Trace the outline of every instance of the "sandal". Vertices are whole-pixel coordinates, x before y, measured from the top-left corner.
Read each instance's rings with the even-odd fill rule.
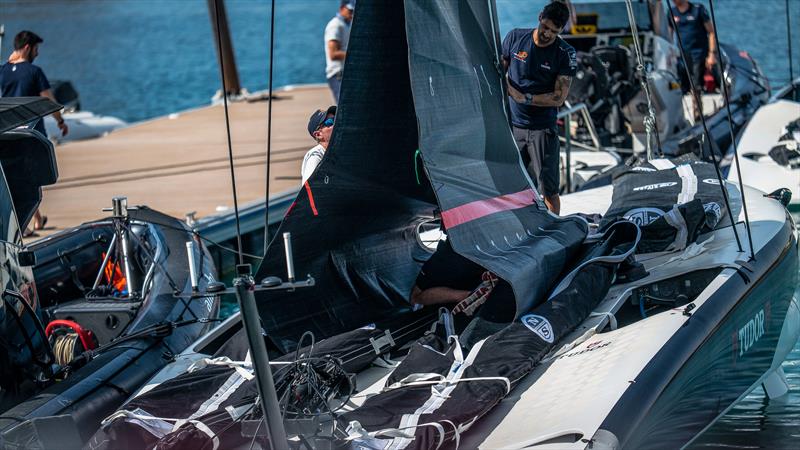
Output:
[[[34,230],[43,230],[47,224],[48,218],[46,215],[42,215],[41,223],[37,225],[38,224],[34,224]]]

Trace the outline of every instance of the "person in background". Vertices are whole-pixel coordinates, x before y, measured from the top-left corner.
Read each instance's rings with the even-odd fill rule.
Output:
[[[344,63],[348,46],[351,22],[353,17],[355,5],[355,0],[342,0],[337,15],[330,20],[326,26],[324,34],[324,40],[326,59],[326,78],[334,98],[335,103],[338,103],[340,89]]]
[[[39,96],[45,97],[55,102],[55,98],[50,88],[49,82],[42,69],[32,63],[38,55],[39,44],[43,43],[43,39],[31,31],[23,30],[14,37],[14,50],[10,56],[7,63],[0,66],[0,97],[16,97]],[[33,230],[43,230],[48,218],[38,210],[34,213],[33,224]],[[60,111],[55,111],[53,115],[64,137],[68,134],[68,127],[63,118]],[[35,125],[34,129],[47,136],[43,120],[39,120]],[[25,231],[27,236],[33,235],[33,231]]]
[[[563,2],[554,1],[545,6],[539,15],[539,25],[536,29],[520,28],[511,30],[504,39],[502,47],[502,57],[507,81],[513,134],[531,177],[542,195],[549,210],[558,215],[560,211],[559,178],[560,146],[556,121],[558,108],[564,104],[577,69],[576,50],[558,36],[571,16],[569,9]]]
[[[713,26],[705,7],[701,4],[692,3],[687,0],[673,0],[674,7],[670,7],[670,11],[675,21],[680,38],[686,54],[689,72],[697,92],[692,93],[695,119],[699,119],[702,112],[702,103],[697,101],[699,90],[703,85],[706,71],[713,71],[716,64],[716,39]],[[689,79],[686,74],[686,70],[681,63],[680,73],[684,94],[690,91]],[[672,20],[667,22],[672,28]]]
[[[310,117],[308,125],[308,133],[316,140],[317,145],[309,150],[305,155],[301,167],[301,172],[302,184],[305,184],[322,160],[329,144],[333,130],[337,106],[331,106],[325,110],[317,110]]]

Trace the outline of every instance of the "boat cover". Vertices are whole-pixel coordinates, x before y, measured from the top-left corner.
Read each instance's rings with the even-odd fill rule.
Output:
[[[611,205],[601,221],[601,228],[621,219],[627,219],[642,227],[642,238],[637,251],[643,253],[671,250],[681,250],[696,240],[700,234],[713,230],[727,213],[725,200],[713,164],[697,161],[690,157],[673,159],[656,159],[621,171],[613,181],[614,190]]]
[[[272,340],[284,352],[295,348],[298,337],[310,329],[318,338],[334,335],[409,310],[407,301],[422,263],[430,256],[415,240],[415,225],[438,208],[454,250],[512,284],[518,304],[517,315],[543,300],[586,237],[588,226],[580,217],[560,218],[548,213],[524,170],[504,112],[505,96],[497,58],[498,37],[493,3],[481,0],[436,2],[409,0],[402,2],[371,2],[360,6],[353,23],[334,130],[324,160],[299,193],[295,203],[286,216],[259,269],[257,279],[276,274],[285,263],[282,233],[291,231],[297,274],[313,274],[317,286],[300,291],[256,294],[261,317]]]
[[[462,349],[462,342],[455,336],[438,336],[431,334],[417,341],[406,358],[393,372],[381,393],[367,399],[362,406],[339,417],[339,421],[354,449],[438,449],[444,441],[454,441],[457,445],[460,435],[498,403],[558,345],[558,341],[580,324],[609,291],[617,266],[634,252],[639,236],[638,228],[630,222],[620,221],[608,228],[603,238],[586,249],[580,264],[568,274],[550,295],[547,301],[531,310],[498,332],[478,341],[468,349]]]
[[[788,123],[779,139],[777,144],[770,149],[768,153],[772,160],[779,165],[793,169],[800,167],[800,163],[797,162],[800,157],[800,117]]]

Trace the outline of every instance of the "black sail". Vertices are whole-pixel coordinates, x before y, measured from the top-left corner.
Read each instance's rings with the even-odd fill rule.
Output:
[[[430,255],[415,242],[414,230],[417,217],[432,215],[435,205],[425,178],[416,181],[415,154],[418,147],[417,122],[411,94],[402,1],[359,3],[352,26],[334,131],[325,158],[300,192],[269,248],[256,277],[285,274],[282,233],[291,231],[297,273],[300,278],[312,273],[317,283],[315,287],[292,293],[256,294],[259,310],[265,326],[276,344],[284,350],[294,349],[294,342],[308,329],[318,337],[326,337],[408,310],[407,299],[420,266]]]
[[[511,283],[517,299],[517,315],[528,311],[545,296],[586,235],[587,224],[580,218],[558,218],[545,210],[540,196],[532,187],[520,160],[504,109],[505,94],[497,57],[499,42],[494,3],[481,0],[439,1],[405,0],[406,30],[408,38],[411,83],[419,126],[421,152],[442,213],[442,219],[455,250]]]
[[[300,292],[258,294],[257,299],[266,330],[282,350],[289,350],[304,331],[310,330],[322,338],[409,310],[407,300],[420,266],[430,255],[415,242],[414,227],[420,217],[429,216],[437,206],[455,250],[513,284],[519,316],[544,299],[586,235],[588,225],[579,218],[559,218],[547,212],[521,164],[504,109],[505,96],[497,58],[498,38],[493,2],[407,0],[403,2],[368,2],[360,3],[353,22],[335,127],[325,158],[299,194],[268,250],[256,278],[283,272],[283,231],[292,233],[297,274],[313,273],[318,285]]]

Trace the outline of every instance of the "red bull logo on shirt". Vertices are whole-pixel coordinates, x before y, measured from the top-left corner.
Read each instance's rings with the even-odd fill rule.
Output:
[[[528,58],[528,53],[525,51],[521,51],[514,53],[513,56],[516,59],[522,62],[526,62],[527,56]]]

